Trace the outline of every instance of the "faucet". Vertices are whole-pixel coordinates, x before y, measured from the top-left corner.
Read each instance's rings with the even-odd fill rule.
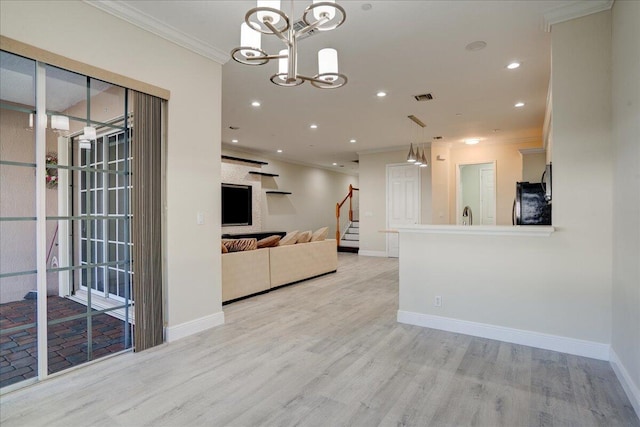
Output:
[[[472,225],[473,221],[473,217],[471,208],[469,206],[465,206],[462,213],[462,217],[465,218],[469,217],[469,225]],[[465,220],[463,220],[463,225],[467,225]]]

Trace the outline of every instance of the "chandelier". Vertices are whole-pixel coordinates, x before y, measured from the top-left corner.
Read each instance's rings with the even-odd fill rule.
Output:
[[[315,30],[320,31],[329,31],[338,27],[344,22],[346,15],[344,9],[332,0],[316,0],[304,10],[301,20],[292,23],[287,15],[280,10],[280,0],[257,0],[257,7],[249,10],[245,16],[245,22],[241,24],[241,46],[231,50],[231,57],[238,62],[248,65],[262,65],[267,63],[272,59],[279,59],[278,72],[269,79],[276,85],[288,87],[297,86],[308,80],[314,87],[325,89],[339,88],[347,83],[347,76],[338,72],[337,50],[330,48],[321,49],[318,53],[318,72],[314,77],[310,77],[298,74],[297,65],[298,54],[297,49],[298,42],[301,37]],[[286,48],[279,51],[278,55],[268,55],[261,47],[261,34],[274,35],[284,43]],[[293,11],[293,0],[291,2]]]

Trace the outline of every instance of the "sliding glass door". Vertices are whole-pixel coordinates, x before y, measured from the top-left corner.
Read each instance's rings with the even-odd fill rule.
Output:
[[[12,387],[31,378],[44,378],[50,374],[132,348],[133,317],[131,239],[131,116],[127,89],[2,51],[0,65],[0,321],[0,388]],[[86,138],[86,127],[94,129],[98,137]]]

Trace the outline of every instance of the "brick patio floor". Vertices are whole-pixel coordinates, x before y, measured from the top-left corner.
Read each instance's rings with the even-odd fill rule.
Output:
[[[30,378],[37,376],[37,343],[36,328],[32,327],[9,334],[0,334],[0,388]],[[87,324],[86,317],[53,325],[48,327],[48,372],[52,373],[87,362]],[[92,360],[124,349],[124,330],[125,322],[103,313],[92,317]],[[0,305],[0,329],[3,330],[36,322],[36,300],[21,300]],[[47,299],[49,321],[87,312],[86,306],[68,299],[50,295]]]

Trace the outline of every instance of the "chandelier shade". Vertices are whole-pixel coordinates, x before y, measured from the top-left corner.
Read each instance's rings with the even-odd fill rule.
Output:
[[[414,163],[416,160],[416,156],[413,149],[412,142],[410,145],[410,150],[407,157],[407,161],[411,163]]]
[[[269,79],[276,85],[288,87],[296,86],[308,81],[315,87],[323,89],[329,89],[341,87],[347,83],[347,77],[339,72],[338,65],[338,52],[332,48],[321,49],[318,53],[318,73],[313,76],[300,75],[297,71],[297,63],[298,53],[297,44],[300,37],[314,30],[323,31],[332,30],[342,25],[346,17],[344,9],[332,0],[314,0],[312,4],[305,9],[302,20],[307,25],[296,30],[291,26],[289,17],[280,10],[280,0],[257,0],[257,7],[249,10],[245,15],[245,22],[241,24],[241,46],[233,49],[230,54],[234,60],[245,65],[263,65],[274,59],[278,59],[278,72]],[[286,48],[279,51],[278,55],[270,55],[262,50],[261,34],[275,35],[285,44]]]

